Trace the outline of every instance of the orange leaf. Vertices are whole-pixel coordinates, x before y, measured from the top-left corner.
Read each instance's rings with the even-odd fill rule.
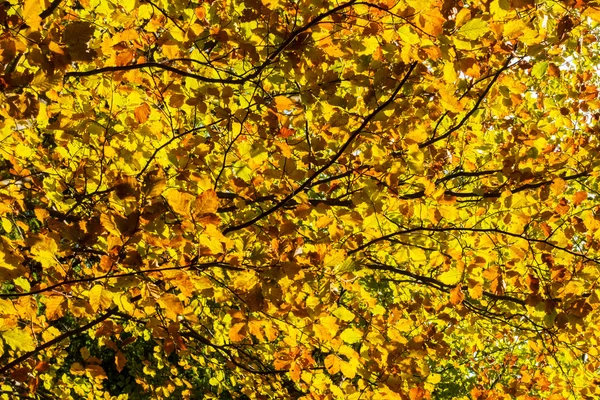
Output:
[[[419,387],[417,387],[410,389],[409,394],[409,396],[410,400],[419,400],[423,399],[426,393],[424,389]]]
[[[288,111],[292,109],[294,105],[294,102],[290,99],[286,97],[282,96],[277,96],[275,99],[275,104],[278,111]]]
[[[144,103],[134,109],[134,115],[137,122],[141,124],[147,121],[151,112],[150,106],[146,103]]]
[[[459,284],[457,286],[450,291],[450,301],[453,305],[457,305],[461,303],[464,299],[464,294],[462,291],[462,286],[463,285]]]
[[[206,12],[204,8],[202,7],[198,7],[194,10],[196,15],[196,16],[199,20],[203,20],[206,16]]]
[[[66,302],[64,296],[49,296],[45,301],[46,308],[45,312],[46,318],[50,321],[55,320],[64,316],[66,311],[65,308]]]
[[[205,191],[197,197],[195,203],[195,207],[196,213],[201,214],[212,214],[216,213],[219,205],[219,200],[215,191],[210,189]]]
[[[572,200],[574,205],[578,205],[587,199],[588,195],[587,192],[583,191],[577,191],[573,196]]]
[[[279,130],[279,136],[283,138],[287,138],[295,134],[295,130],[287,128],[288,127],[281,127]]]
[[[115,63],[118,66],[124,66],[130,64],[134,57],[134,53],[130,50],[126,50],[121,52],[116,56]]]
[[[293,362],[289,370],[290,376],[294,382],[298,382],[300,380],[301,374],[301,370],[299,365],[295,362]]]
[[[232,342],[239,342],[243,340],[245,337],[247,332],[247,328],[245,323],[235,323],[231,328],[229,332],[229,336]]]

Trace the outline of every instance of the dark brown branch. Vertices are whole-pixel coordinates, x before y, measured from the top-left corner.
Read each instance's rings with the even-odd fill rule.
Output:
[[[288,38],[279,45],[275,51],[270,54],[262,64],[255,68],[254,72],[240,78],[211,78],[179,69],[163,63],[151,62],[122,66],[109,66],[86,71],[72,71],[65,74],[65,78],[74,77],[82,77],[100,74],[107,72],[116,72],[148,68],[156,68],[166,70],[173,73],[208,83],[235,84],[243,84],[259,76],[265,68],[272,64],[281,53],[295,40],[297,36],[317,25],[326,18],[355,4],[356,0],[351,0],[318,16],[303,26],[293,31]]]
[[[42,20],[46,18],[52,14],[60,4],[63,1],[61,0],[54,0],[49,6],[48,8],[41,13],[40,12],[39,16]]]
[[[176,21],[176,20],[169,15],[160,7],[150,0],[141,0],[140,3],[144,3],[145,2],[149,3],[152,7],[158,10],[177,27],[180,31],[185,32],[185,31]]]
[[[186,71],[173,67],[167,64],[156,62],[147,62],[145,63],[141,63],[122,66],[109,66],[91,70],[83,71],[73,71],[65,73],[65,78],[74,77],[82,77],[91,76],[108,72],[119,72],[149,68],[163,69],[181,76],[187,77],[208,83],[216,83],[239,84],[243,83],[250,78],[243,79],[223,78],[211,78]]]
[[[420,275],[404,270],[387,265],[376,263],[378,264],[371,264],[365,265],[370,269],[388,271],[412,278],[417,282],[421,282],[428,283],[447,292],[456,285],[451,285],[445,284],[438,280],[433,278]],[[483,291],[482,294],[487,297],[493,300],[500,300],[512,302],[520,305],[524,307],[527,303],[523,300],[515,297],[504,295],[497,295],[491,292]]]
[[[139,179],[150,165],[160,150],[161,150],[171,144],[176,140],[191,133],[197,132],[198,131],[215,125],[220,123],[226,119],[222,118],[208,125],[194,128],[185,131],[175,135],[166,142],[161,145],[155,149],[153,153],[150,157],[146,162],[144,166],[136,176],[137,179]]]
[[[438,141],[442,140],[449,136],[454,132],[461,128],[466,122],[479,108],[479,107],[493,86],[503,72],[511,67],[510,63],[514,57],[510,56],[502,67],[496,72],[491,80],[483,91],[479,96],[476,101],[474,105],[457,124],[449,128],[445,133],[438,137],[435,137],[435,131],[432,138],[420,144],[419,143],[419,148],[424,148],[429,146],[433,144]]]
[[[503,171],[500,169],[496,169],[494,170],[485,170],[468,172],[464,171],[458,172],[444,176],[436,181],[436,184],[442,183],[446,181],[461,177],[477,177],[489,175]]]
[[[500,198],[503,192],[496,190],[484,193],[466,192],[458,192],[451,190],[444,191],[444,195],[460,198],[469,198],[473,197],[486,198]],[[527,190],[539,188],[546,185],[552,184],[554,180],[546,180],[535,183],[530,183],[511,189],[509,189],[511,193],[518,193]],[[425,192],[422,190],[417,192],[407,194],[399,195],[399,198],[404,199],[413,199],[420,198],[425,196]],[[589,176],[589,172],[583,172],[569,176],[561,175],[560,178],[567,181]],[[487,174],[464,173],[465,175],[457,175],[449,178],[445,177],[438,181],[447,180],[459,176],[476,176],[485,175]],[[471,175],[466,175],[467,174],[473,174]]]
[[[410,66],[407,72],[401,81],[387,100],[378,107],[365,118],[358,128],[351,132],[350,136],[338,150],[334,156],[310,177],[297,188],[290,193],[277,204],[250,220],[243,223],[226,228],[223,232],[225,234],[251,226],[260,220],[268,216],[284,206],[290,200],[306,188],[310,186],[312,182],[334,164],[371,121],[376,116],[383,110],[389,106],[394,100],[410,76],[417,64],[414,61]]]
[[[600,260],[588,257],[584,254],[573,251],[568,248],[554,244],[547,239],[539,239],[527,237],[520,234],[506,231],[496,228],[478,228],[456,227],[444,227],[440,228],[436,227],[414,227],[388,234],[372,240],[352,250],[348,251],[349,255],[356,253],[363,250],[372,245],[381,241],[387,241],[396,236],[420,232],[435,232],[439,233],[448,232],[462,232],[483,233],[487,234],[494,233],[501,234],[534,243],[539,243],[547,245],[577,257],[580,257],[589,262],[600,264]]]
[[[234,193],[221,192],[217,192],[217,196],[222,199],[242,199],[247,204],[254,204],[266,202],[272,202],[277,201],[277,197],[274,195],[261,196],[255,199],[246,199]],[[322,204],[330,206],[351,207],[352,205],[352,200],[343,200],[333,198],[335,199],[309,199],[308,201],[313,207]],[[226,206],[224,207],[219,207],[217,211],[219,213],[233,212],[239,209],[237,206]],[[290,200],[285,206],[293,207],[299,204],[293,200]]]
[[[60,282],[44,288],[22,293],[10,293],[0,294],[0,298],[15,298],[29,296],[50,291],[62,286],[83,283],[87,283],[107,279],[127,277],[171,270],[181,270],[189,268],[204,269],[214,266],[229,269],[239,270],[243,271],[245,269],[234,267],[226,263],[216,262],[200,264],[199,265],[192,264],[174,267],[169,267],[143,270],[127,273],[109,275],[105,275],[94,277],[82,278]]]

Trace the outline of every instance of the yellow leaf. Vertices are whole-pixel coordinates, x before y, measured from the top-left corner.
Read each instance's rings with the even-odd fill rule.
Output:
[[[507,13],[510,9],[510,4],[508,0],[493,0],[490,4],[490,11],[492,15],[493,15],[495,20],[500,20],[504,18]]]
[[[30,28],[34,30],[39,28],[42,20],[39,15],[42,11],[42,2],[38,0],[25,0],[22,12],[22,16],[25,21]]]
[[[588,7],[582,14],[582,15],[590,18],[597,22],[600,22],[600,8],[594,7]]]
[[[14,152],[17,157],[26,159],[30,157],[34,152],[33,148],[29,146],[27,146],[21,143],[18,144],[18,145],[14,147]]]
[[[458,80],[458,76],[456,72],[456,69],[453,62],[446,62],[444,65],[443,72],[443,76],[445,81],[449,84],[453,84]]]
[[[340,338],[346,343],[352,344],[361,341],[363,337],[363,333],[359,330],[356,328],[352,327],[346,329],[341,333]]]
[[[338,58],[339,57],[343,57],[345,54],[338,45],[331,45],[324,48],[323,51],[330,56]]]
[[[468,289],[469,295],[471,298],[475,299],[479,299],[482,297],[483,293],[483,288],[481,284],[482,283],[478,283]]]
[[[33,245],[31,249],[31,253],[36,261],[40,262],[44,268],[48,268],[57,264],[56,256],[58,248],[56,242],[51,238],[44,235],[40,235],[39,240]]]
[[[418,144],[414,143],[410,145],[409,144],[406,161],[410,168],[416,172],[422,172],[424,168],[424,164],[425,156],[423,152],[419,149]]]
[[[35,345],[32,337],[25,330],[21,330],[18,328],[14,328],[1,333],[4,340],[13,350],[20,351],[31,351],[35,349]]]
[[[459,100],[455,92],[455,85],[444,85],[439,89],[439,93],[441,101],[441,103],[445,109],[452,112],[457,113],[463,110],[463,104]]]
[[[454,285],[456,284],[461,280],[462,276],[462,271],[461,271],[457,269],[453,269],[451,270],[443,273],[438,276],[438,280],[447,285]]]
[[[113,303],[117,305],[120,311],[124,312],[129,313],[133,312],[134,308],[133,304],[130,302],[126,294],[118,294],[114,296],[113,297]]]
[[[341,361],[342,361],[339,357],[334,354],[330,354],[325,358],[324,363],[326,368],[328,372],[332,375],[333,375],[339,372],[341,367]]]
[[[196,199],[193,195],[173,189],[167,191],[164,195],[169,205],[173,210],[173,211],[182,216],[189,216],[190,204]]]
[[[24,277],[22,276],[17,278],[12,282],[17,286],[24,290],[22,291],[28,292],[32,289],[31,288],[29,281]]]
[[[95,285],[89,292],[89,302],[94,312],[105,309],[112,304],[112,293],[107,290],[105,290],[103,286],[99,285]]]
[[[525,23],[521,19],[516,19],[504,24],[503,31],[504,36],[508,39],[512,39],[517,37],[521,35],[530,30]]]
[[[173,294],[167,293],[158,299],[158,303],[164,311],[165,315],[168,319],[176,321],[181,314],[182,316],[184,312],[184,308],[181,302],[177,296]]]
[[[354,320],[355,316],[351,311],[344,307],[338,307],[333,313],[333,315],[337,317],[339,319],[348,322]]]
[[[462,8],[458,13],[455,18],[455,28],[459,28],[471,19],[471,10],[468,8]]]
[[[357,369],[355,365],[349,362],[343,361],[341,361],[340,366],[340,370],[344,376],[350,379],[353,379],[356,375]]]
[[[219,200],[217,194],[214,190],[210,189],[210,190],[205,191],[196,198],[195,203],[195,207],[196,213],[200,214],[213,214],[217,212],[219,204]]]
[[[66,299],[62,296],[50,296],[44,300],[46,307],[45,312],[46,318],[50,321],[55,320],[64,316],[66,309],[65,311]]]
[[[199,243],[209,249],[212,254],[219,254],[223,252],[223,248],[221,242],[215,238],[206,233],[202,233],[199,239]],[[213,225],[208,225],[211,226]]]
[[[562,194],[565,189],[566,185],[566,181],[564,179],[560,178],[556,178],[552,183],[550,186],[551,191],[556,195],[558,196]]]
[[[2,218],[2,227],[6,233],[10,233],[12,230],[12,224],[10,220],[6,218]]]
[[[436,384],[440,382],[441,380],[441,376],[440,374],[432,373],[427,378],[427,382],[431,383],[432,384]]]
[[[126,12],[129,13],[130,13],[135,9],[136,5],[137,2],[134,0],[119,0],[118,4],[123,7]]]
[[[251,270],[246,270],[236,275],[233,281],[233,288],[237,290],[248,291],[254,287],[258,282],[258,278],[255,271]]]

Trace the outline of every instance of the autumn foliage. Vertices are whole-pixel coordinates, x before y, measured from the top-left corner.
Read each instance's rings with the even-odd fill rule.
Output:
[[[199,0],[9,0],[0,6],[0,398],[71,399],[422,399],[592,399],[600,397],[600,235],[599,38],[600,7],[593,1],[503,0]]]

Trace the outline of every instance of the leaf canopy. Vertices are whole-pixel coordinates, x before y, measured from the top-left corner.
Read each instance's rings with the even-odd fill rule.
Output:
[[[594,2],[529,0],[387,0],[334,2],[310,0],[238,0],[193,2],[158,0],[17,0],[0,4],[0,398],[56,398],[431,399],[589,399],[599,397],[600,249],[598,86],[600,8]]]

